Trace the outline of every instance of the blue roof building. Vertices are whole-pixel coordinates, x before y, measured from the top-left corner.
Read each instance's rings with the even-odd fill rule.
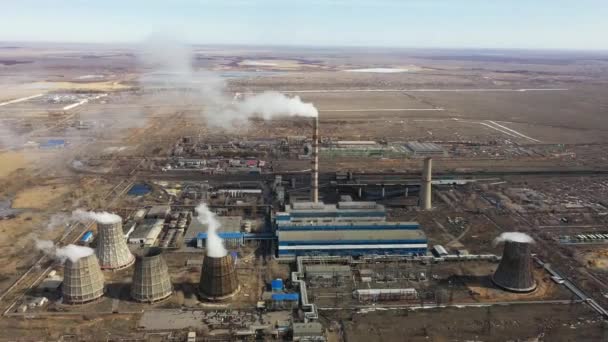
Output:
[[[314,203],[307,202],[291,204],[286,211],[276,214],[276,225],[278,241],[278,257],[293,257],[301,255],[348,255],[352,256],[375,255],[423,255],[427,253],[427,238],[417,222],[386,222],[386,211],[384,206],[371,202],[340,202],[336,205],[326,205],[322,203]]]

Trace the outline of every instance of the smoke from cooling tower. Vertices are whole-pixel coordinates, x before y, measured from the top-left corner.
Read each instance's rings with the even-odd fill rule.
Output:
[[[55,246],[53,241],[47,240],[38,240],[38,238],[35,242],[36,249],[43,251],[45,254],[63,262],[67,259],[73,262],[75,262],[81,258],[86,257],[93,254],[94,250],[88,247],[74,245],[70,244],[60,248],[58,248]]]
[[[227,255],[227,251],[222,240],[217,233],[217,231],[220,227],[220,224],[216,217],[214,213],[210,211],[206,204],[202,203],[196,207],[197,216],[197,220],[202,224],[208,227],[207,233],[206,246],[206,255],[210,257],[217,258],[223,257]]]
[[[197,56],[186,44],[182,44],[164,35],[154,35],[144,42],[140,48],[139,62],[150,71],[140,78],[140,83],[144,89],[152,90],[156,88],[161,88],[164,94],[163,99],[181,106],[187,104],[198,108],[202,108],[201,117],[211,126],[229,129],[239,125],[246,125],[249,118],[262,118],[266,120],[274,118],[295,116],[314,117],[318,116],[318,112],[312,103],[305,103],[297,96],[292,97],[276,92],[267,92],[242,98],[233,96],[229,94],[225,80],[218,75],[206,70],[193,68],[192,62]]]
[[[494,245],[500,244],[500,243],[508,241],[512,241],[522,243],[534,243],[534,240],[528,235],[524,233],[516,232],[505,232],[498,236],[494,241]]]
[[[107,212],[103,212],[87,211],[80,209],[78,209],[72,212],[72,218],[73,220],[82,222],[85,221],[93,220],[99,223],[106,224],[111,224],[119,222],[122,220],[121,217],[115,214]]]

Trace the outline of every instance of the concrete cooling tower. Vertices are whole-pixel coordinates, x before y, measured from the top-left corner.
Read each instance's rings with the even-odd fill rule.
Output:
[[[120,221],[104,223],[97,221],[98,233],[98,239],[96,251],[97,258],[98,258],[102,269],[113,270],[119,270],[131,266],[135,260],[127,245],[122,228],[122,222]]]
[[[131,296],[135,301],[150,303],[158,302],[171,296],[172,292],[172,286],[167,265],[159,248],[151,248],[144,251],[141,255],[137,255],[135,263],[135,268],[132,280],[131,291]]]
[[[104,293],[104,276],[100,268],[97,257],[93,254],[81,258],[74,262],[69,259],[66,260],[64,267],[64,279],[62,288],[63,302],[69,304],[81,304],[89,302],[101,297]]]
[[[205,256],[203,262],[201,276],[199,286],[199,293],[202,298],[210,300],[221,300],[229,298],[239,291],[239,287],[234,260],[230,254],[220,257],[215,257]]]
[[[498,286],[506,290],[514,292],[530,292],[535,289],[537,284],[533,277],[531,251],[531,243],[505,240],[503,255],[500,263],[496,271],[492,277],[492,281]]]

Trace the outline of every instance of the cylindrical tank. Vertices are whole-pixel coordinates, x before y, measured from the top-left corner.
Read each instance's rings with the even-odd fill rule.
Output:
[[[96,255],[92,254],[74,261],[67,259],[64,265],[64,278],[62,288],[63,302],[69,304],[81,304],[89,302],[99,298],[104,295],[104,276],[100,268]]]
[[[229,254],[219,258],[206,256],[204,256],[199,287],[199,293],[202,298],[210,300],[220,300],[229,298],[238,292],[240,289],[233,257]]]
[[[98,238],[96,251],[97,259],[98,257],[102,269],[113,270],[119,270],[131,266],[135,260],[127,245],[122,228],[122,223],[119,219],[119,221],[108,223],[97,223],[98,231]]]
[[[498,286],[506,290],[514,292],[530,292],[534,290],[537,285],[533,276],[531,252],[531,244],[522,242],[512,241],[506,241],[504,245],[503,255],[500,263],[492,278],[493,282]]]
[[[135,300],[141,302],[153,303],[168,298],[172,293],[172,286],[167,265],[164,259],[160,248],[149,248],[136,257],[134,273],[133,274],[131,289],[131,297]]]

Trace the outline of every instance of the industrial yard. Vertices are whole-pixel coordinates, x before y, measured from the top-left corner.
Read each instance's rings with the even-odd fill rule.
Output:
[[[598,341],[608,339],[608,192],[606,56],[565,53],[544,58],[524,53],[516,60],[437,55],[437,51],[390,50],[373,57],[356,49],[329,50],[196,47],[188,79],[173,79],[170,72],[140,64],[128,47],[11,46],[0,49],[0,60],[24,61],[0,68],[6,87],[0,91],[0,250],[0,340],[65,340],[209,341],[214,340],[385,341],[497,340]],[[221,79],[222,106],[236,106],[233,112],[217,109],[201,85],[214,84],[203,71]],[[276,100],[301,105],[295,113],[258,104]],[[406,65],[408,72],[383,72]],[[244,119],[239,116],[249,106],[255,107]]]

